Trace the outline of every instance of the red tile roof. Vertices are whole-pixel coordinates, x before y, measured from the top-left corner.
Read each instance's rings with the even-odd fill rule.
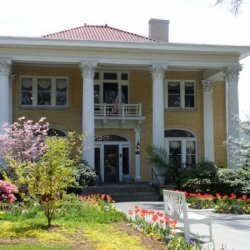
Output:
[[[128,32],[111,27],[107,25],[86,25],[79,27],[63,31],[42,36],[44,38],[65,39],[86,40],[110,41],[129,42],[136,42],[140,43],[147,42],[158,42],[149,38]]]

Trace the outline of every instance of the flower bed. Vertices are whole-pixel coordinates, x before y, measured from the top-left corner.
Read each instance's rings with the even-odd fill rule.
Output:
[[[176,228],[177,220],[172,220],[162,212],[152,210],[142,209],[139,206],[135,206],[133,210],[129,210],[130,219],[129,220],[129,224],[133,227],[147,235],[160,241],[166,244],[169,250],[184,250],[201,249],[199,245],[194,242],[186,242],[184,238],[175,234],[174,229]]]
[[[237,197],[234,193],[229,196],[227,195],[221,196],[218,192],[215,196],[211,194],[205,194],[197,193],[197,194],[185,192],[186,198],[189,205],[189,207],[193,208],[202,209],[213,208],[215,212],[220,213],[244,214],[250,214],[250,199],[248,199],[246,195],[242,195],[241,197]]]

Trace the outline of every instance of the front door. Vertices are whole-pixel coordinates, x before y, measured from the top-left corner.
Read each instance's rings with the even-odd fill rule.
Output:
[[[119,180],[119,145],[104,145],[104,182],[118,182]]]

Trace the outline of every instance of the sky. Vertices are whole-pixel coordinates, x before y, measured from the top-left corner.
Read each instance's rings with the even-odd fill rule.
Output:
[[[101,25],[108,24],[109,26],[145,36],[148,36],[148,22],[150,18],[165,19],[170,21],[169,41],[175,43],[217,44],[228,45],[245,45],[250,46],[250,0],[244,0],[238,16],[233,16],[230,12],[227,5],[215,6],[216,0],[136,0],[63,0],[9,0],[0,2],[0,36],[13,36],[36,37],[80,26],[86,23],[90,25]],[[240,117],[245,121],[247,113],[250,115],[250,57],[241,62],[244,70],[240,73],[239,92]]]

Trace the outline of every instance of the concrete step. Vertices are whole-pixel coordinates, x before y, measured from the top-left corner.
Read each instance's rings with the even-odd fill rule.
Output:
[[[96,194],[109,194],[113,200],[118,201],[159,201],[160,197],[158,193],[156,191],[152,186],[148,184],[138,183],[133,183],[129,184],[125,183],[127,184],[109,184],[107,185],[87,187],[83,192],[83,195]]]

